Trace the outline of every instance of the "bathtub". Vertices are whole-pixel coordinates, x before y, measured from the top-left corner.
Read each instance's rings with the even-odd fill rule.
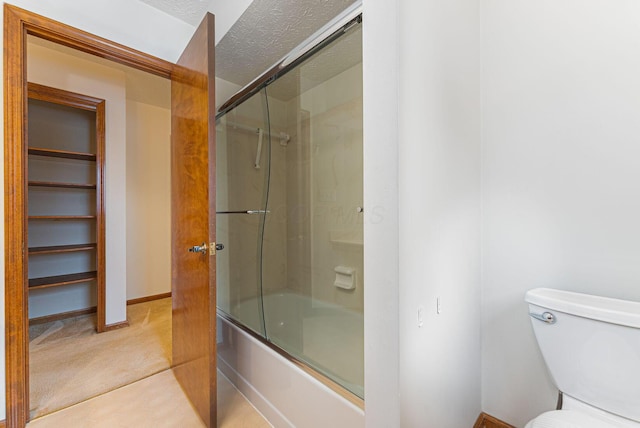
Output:
[[[275,427],[364,427],[363,401],[325,378],[337,380],[347,389],[361,396],[363,391],[363,315],[331,304],[314,302],[310,298],[292,293],[265,294],[263,303],[265,311],[265,324],[271,343],[265,341],[249,330],[260,330],[261,324],[256,300],[245,301],[231,308],[232,317],[222,311],[218,311],[218,367]],[[240,324],[232,318],[243,320],[245,325]]]

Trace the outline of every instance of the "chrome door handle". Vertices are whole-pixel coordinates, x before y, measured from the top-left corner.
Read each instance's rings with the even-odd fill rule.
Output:
[[[555,324],[556,322],[556,317],[551,313],[549,312],[545,312],[541,314],[531,313],[529,314],[531,317],[543,322],[550,324]]]
[[[206,254],[208,247],[206,243],[202,243],[202,244],[198,246],[198,245],[192,247],[187,250],[190,252],[198,253],[202,253]]]

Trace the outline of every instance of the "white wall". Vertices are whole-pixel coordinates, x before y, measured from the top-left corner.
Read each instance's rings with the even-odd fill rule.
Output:
[[[113,324],[126,319],[126,173],[125,165],[126,155],[126,87],[124,72],[58,52],[33,44],[28,45],[28,81],[87,95],[106,100],[105,118],[106,128],[105,155],[105,212],[106,246],[106,324]],[[34,310],[30,310],[30,316],[35,317],[89,307],[96,302],[90,302],[86,293],[86,288],[73,288],[61,293],[38,294],[33,302]],[[76,303],[76,307],[69,306],[71,302]]]
[[[127,225],[126,229],[127,255],[126,290],[127,300],[170,292],[171,288],[171,197],[170,152],[171,114],[169,109],[132,100],[127,100],[127,160]]]
[[[638,53],[640,4],[634,1],[510,0],[483,1],[483,205],[483,410],[519,427],[541,412],[555,408],[556,394],[534,339],[523,298],[526,290],[537,287],[551,287],[640,301],[640,167],[640,119],[640,57]]]
[[[408,0],[400,3],[399,64],[399,194],[400,368],[401,426],[455,428],[472,426],[480,411],[480,171],[479,2],[475,0],[428,1]],[[422,307],[424,326],[418,327],[417,314]],[[443,305],[440,315],[436,310],[438,297]]]
[[[367,427],[457,427],[472,426],[480,411],[480,167],[479,4],[476,0],[387,2],[364,0],[364,95],[365,209],[383,214],[365,222],[365,390]],[[418,307],[423,307],[423,327],[417,326]],[[442,314],[436,314],[436,297],[442,298]]]
[[[364,171],[363,192],[365,213],[364,230],[364,275],[367,280],[364,292],[365,390],[365,424],[367,428],[384,428],[400,426],[400,405],[398,327],[399,318],[398,309],[399,290],[398,277],[398,90],[398,63],[397,59],[398,35],[398,0],[363,0],[363,167]]]

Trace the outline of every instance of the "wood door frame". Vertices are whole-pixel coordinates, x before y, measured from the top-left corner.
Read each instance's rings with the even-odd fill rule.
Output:
[[[26,161],[27,157],[26,134],[27,74],[26,70],[27,36],[31,35],[169,79],[173,76],[175,65],[169,62],[14,6],[4,3],[4,118],[5,158],[4,162],[5,198],[5,305],[6,409],[6,422],[8,428],[23,428],[28,420],[29,404],[28,353],[28,299],[24,284],[27,278],[26,227]]]

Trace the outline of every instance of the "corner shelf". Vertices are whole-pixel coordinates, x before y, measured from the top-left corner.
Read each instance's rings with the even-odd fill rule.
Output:
[[[65,188],[86,189],[95,189],[98,187],[94,184],[69,183],[56,182],[34,181],[29,181],[28,184],[31,187],[40,187],[61,188]]]
[[[351,231],[330,231],[330,242],[333,244],[347,245],[354,246],[363,246],[363,238],[362,233],[359,233]]]
[[[30,255],[49,254],[88,251],[94,250],[98,247],[96,243],[88,243],[86,244],[63,245],[55,246],[32,247],[28,249],[29,256]]]
[[[46,288],[72,284],[85,282],[97,279],[97,271],[89,271],[91,272],[86,272],[62,275],[36,278],[28,279],[28,286],[29,290]]]
[[[95,154],[60,150],[41,148],[30,147],[27,152],[31,155],[50,157],[63,158],[81,160],[96,161],[97,158]]]

